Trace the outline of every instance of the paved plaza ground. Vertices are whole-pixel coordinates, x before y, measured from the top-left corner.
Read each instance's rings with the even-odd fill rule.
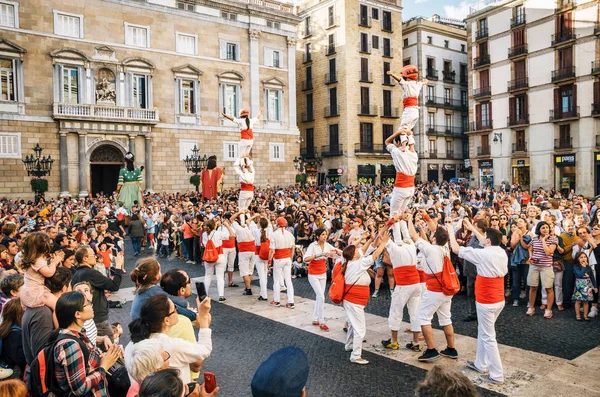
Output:
[[[296,309],[274,308],[255,299],[258,295],[258,281],[253,282],[254,297],[242,296],[243,288],[225,288],[226,304],[212,303],[213,354],[204,364],[203,370],[214,372],[221,388],[220,396],[235,397],[250,396],[250,382],[257,366],[274,351],[288,345],[298,346],[307,353],[310,364],[310,374],[307,386],[307,395],[311,397],[348,396],[412,396],[417,385],[433,365],[417,362],[418,354],[407,350],[390,351],[381,347],[380,340],[388,338],[387,315],[390,299],[385,288],[379,298],[371,298],[367,306],[367,334],[363,357],[371,362],[367,367],[349,363],[349,353],[344,351],[343,309],[327,300],[325,315],[331,332],[324,332],[311,325],[314,294],[306,278],[293,279],[296,297]],[[466,314],[466,296],[456,296],[453,300],[452,313],[456,335],[456,343],[460,358],[455,361],[443,357],[436,364],[455,366],[476,383],[482,396],[600,396],[600,380],[597,375],[600,368],[600,317],[588,322],[575,322],[573,310],[554,311],[554,319],[544,320],[540,310],[532,319],[525,316],[525,301],[518,307],[507,304],[496,325],[506,378],[505,384],[499,386],[480,383],[476,374],[465,367],[465,360],[474,358],[477,330],[476,322],[466,323],[462,321]],[[187,264],[175,258],[160,259],[163,273],[172,268],[185,269],[191,278],[201,280],[204,275],[204,266]],[[127,344],[130,302],[122,309],[111,309],[110,321],[121,321],[126,331],[122,341]],[[118,296],[130,301],[133,296],[133,284],[126,274]],[[131,271],[137,258],[130,255],[130,242],[126,241],[126,270]],[[436,340],[441,348],[445,347],[443,334],[437,326]],[[401,345],[409,341],[409,334],[400,333]],[[216,285],[214,280],[210,293],[215,299]],[[269,297],[271,297],[271,278],[269,284]],[[282,303],[287,298],[282,293]]]

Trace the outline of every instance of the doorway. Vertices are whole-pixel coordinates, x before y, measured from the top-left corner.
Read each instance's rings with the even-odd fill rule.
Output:
[[[91,192],[94,197],[98,194],[107,195],[111,195],[116,189],[119,176],[119,172],[123,165],[123,153],[116,147],[109,144],[98,146],[91,154],[90,159]]]

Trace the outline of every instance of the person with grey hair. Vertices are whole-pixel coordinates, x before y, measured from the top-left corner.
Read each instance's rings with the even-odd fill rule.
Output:
[[[125,365],[128,373],[131,379],[131,385],[126,397],[131,397],[136,396],[139,392],[140,386],[145,378],[152,373],[165,368],[169,368],[169,362],[170,356],[168,352],[164,350],[160,342],[156,339],[145,339],[133,345],[130,353],[125,360]]]
[[[480,395],[471,381],[464,375],[456,369],[449,366],[444,366],[436,365],[428,372],[425,378],[417,387],[415,393],[415,397],[429,397],[434,396],[457,397],[479,397]]]

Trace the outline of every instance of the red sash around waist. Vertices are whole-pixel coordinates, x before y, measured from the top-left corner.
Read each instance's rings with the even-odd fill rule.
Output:
[[[292,249],[290,248],[285,248],[281,249],[275,249],[273,259],[284,259],[291,258],[292,254]]]
[[[420,282],[422,283],[426,282],[427,279],[426,274],[423,270],[418,270]]]
[[[415,185],[414,181],[416,176],[412,175],[407,175],[400,172],[396,172],[396,177],[394,187],[403,188],[407,188],[414,187]]]
[[[222,247],[228,249],[234,249],[235,247],[235,238],[233,237],[230,238],[225,240],[224,238],[222,241]]]
[[[241,183],[241,189],[239,190],[246,191],[253,191],[254,189],[254,188],[253,184],[245,183]]]
[[[223,252],[223,247],[222,245],[218,247],[216,247],[216,248],[218,252],[219,255],[221,255],[225,252]]]
[[[237,244],[239,253],[240,252],[254,252],[255,250],[255,248],[254,241],[247,241],[245,242],[238,242]]]
[[[343,299],[352,303],[364,306],[368,303],[368,301],[370,294],[370,286],[366,285],[359,285],[345,284],[345,293]]]
[[[254,138],[252,129],[248,128],[249,129],[243,129],[240,131],[241,135],[241,139],[250,140],[251,140]]]
[[[502,302],[504,301],[504,277],[498,277],[490,278],[477,275],[475,282],[475,294],[476,302],[483,304],[492,304]]]
[[[256,246],[255,247],[255,255],[259,255],[260,251],[260,245]]]
[[[426,282],[427,290],[434,292],[442,292],[441,280],[442,272],[438,272],[440,273],[432,274],[426,274],[427,278]]]
[[[324,259],[320,259],[318,260],[314,260],[309,263],[308,272],[308,274],[316,275],[320,275],[326,273],[326,260]]]
[[[409,266],[400,266],[393,269],[394,278],[395,278],[396,285],[409,285],[418,284],[420,281],[419,274],[417,270],[416,265]]]
[[[418,106],[418,98],[416,97],[408,97],[403,100],[403,105],[406,109],[406,107]]]

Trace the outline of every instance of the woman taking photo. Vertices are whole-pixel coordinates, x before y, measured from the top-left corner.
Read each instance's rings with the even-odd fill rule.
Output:
[[[94,317],[94,312],[90,302],[85,299],[84,295],[78,292],[67,292],[58,299],[56,306],[56,311],[59,327],[57,342],[53,352],[56,377],[59,388],[65,392],[61,395],[71,395],[91,397],[108,395],[108,385],[106,375],[107,371],[114,365],[121,355],[118,345],[113,345],[101,356],[99,349],[93,346],[82,330],[83,324]],[[82,347],[88,350],[83,352]]]
[[[315,233],[317,240],[309,245],[306,252],[303,257],[303,261],[308,264],[308,280],[316,295],[314,308],[312,325],[319,326],[322,331],[330,331],[325,322],[324,314],[325,294],[325,289],[327,277],[327,259],[336,257],[342,253],[330,244],[326,242],[328,235],[327,229],[317,229]]]
[[[535,314],[535,301],[540,281],[547,294],[547,306],[545,310],[544,318],[548,319],[552,318],[552,307],[554,303],[554,293],[553,288],[554,278],[554,274],[552,266],[553,262],[553,256],[558,244],[557,238],[550,235],[550,227],[548,223],[544,221],[539,221],[535,230],[535,235],[532,239],[531,243],[532,249],[532,259],[528,274],[527,283],[530,287],[529,300],[529,306],[526,315],[531,316]]]
[[[2,321],[0,324],[0,339],[2,342],[2,353],[0,357],[0,361],[13,371],[11,378],[22,379],[26,364],[23,347],[21,324],[22,318],[24,311],[19,298],[12,299],[5,303],[2,309]]]
[[[143,340],[151,338],[159,340],[163,349],[170,355],[170,367],[179,369],[181,379],[185,384],[191,382],[190,368],[197,370],[202,361],[211,355],[212,348],[211,329],[209,328],[211,319],[210,312],[210,297],[205,298],[201,303],[197,297],[196,302],[198,306],[198,317],[196,323],[198,327],[198,343],[194,343],[178,338],[172,338],[167,335],[171,329],[178,321],[177,311],[172,301],[165,295],[155,295],[146,300],[140,309],[140,317],[129,324],[131,339],[125,350],[125,361],[130,360],[134,344]]]

